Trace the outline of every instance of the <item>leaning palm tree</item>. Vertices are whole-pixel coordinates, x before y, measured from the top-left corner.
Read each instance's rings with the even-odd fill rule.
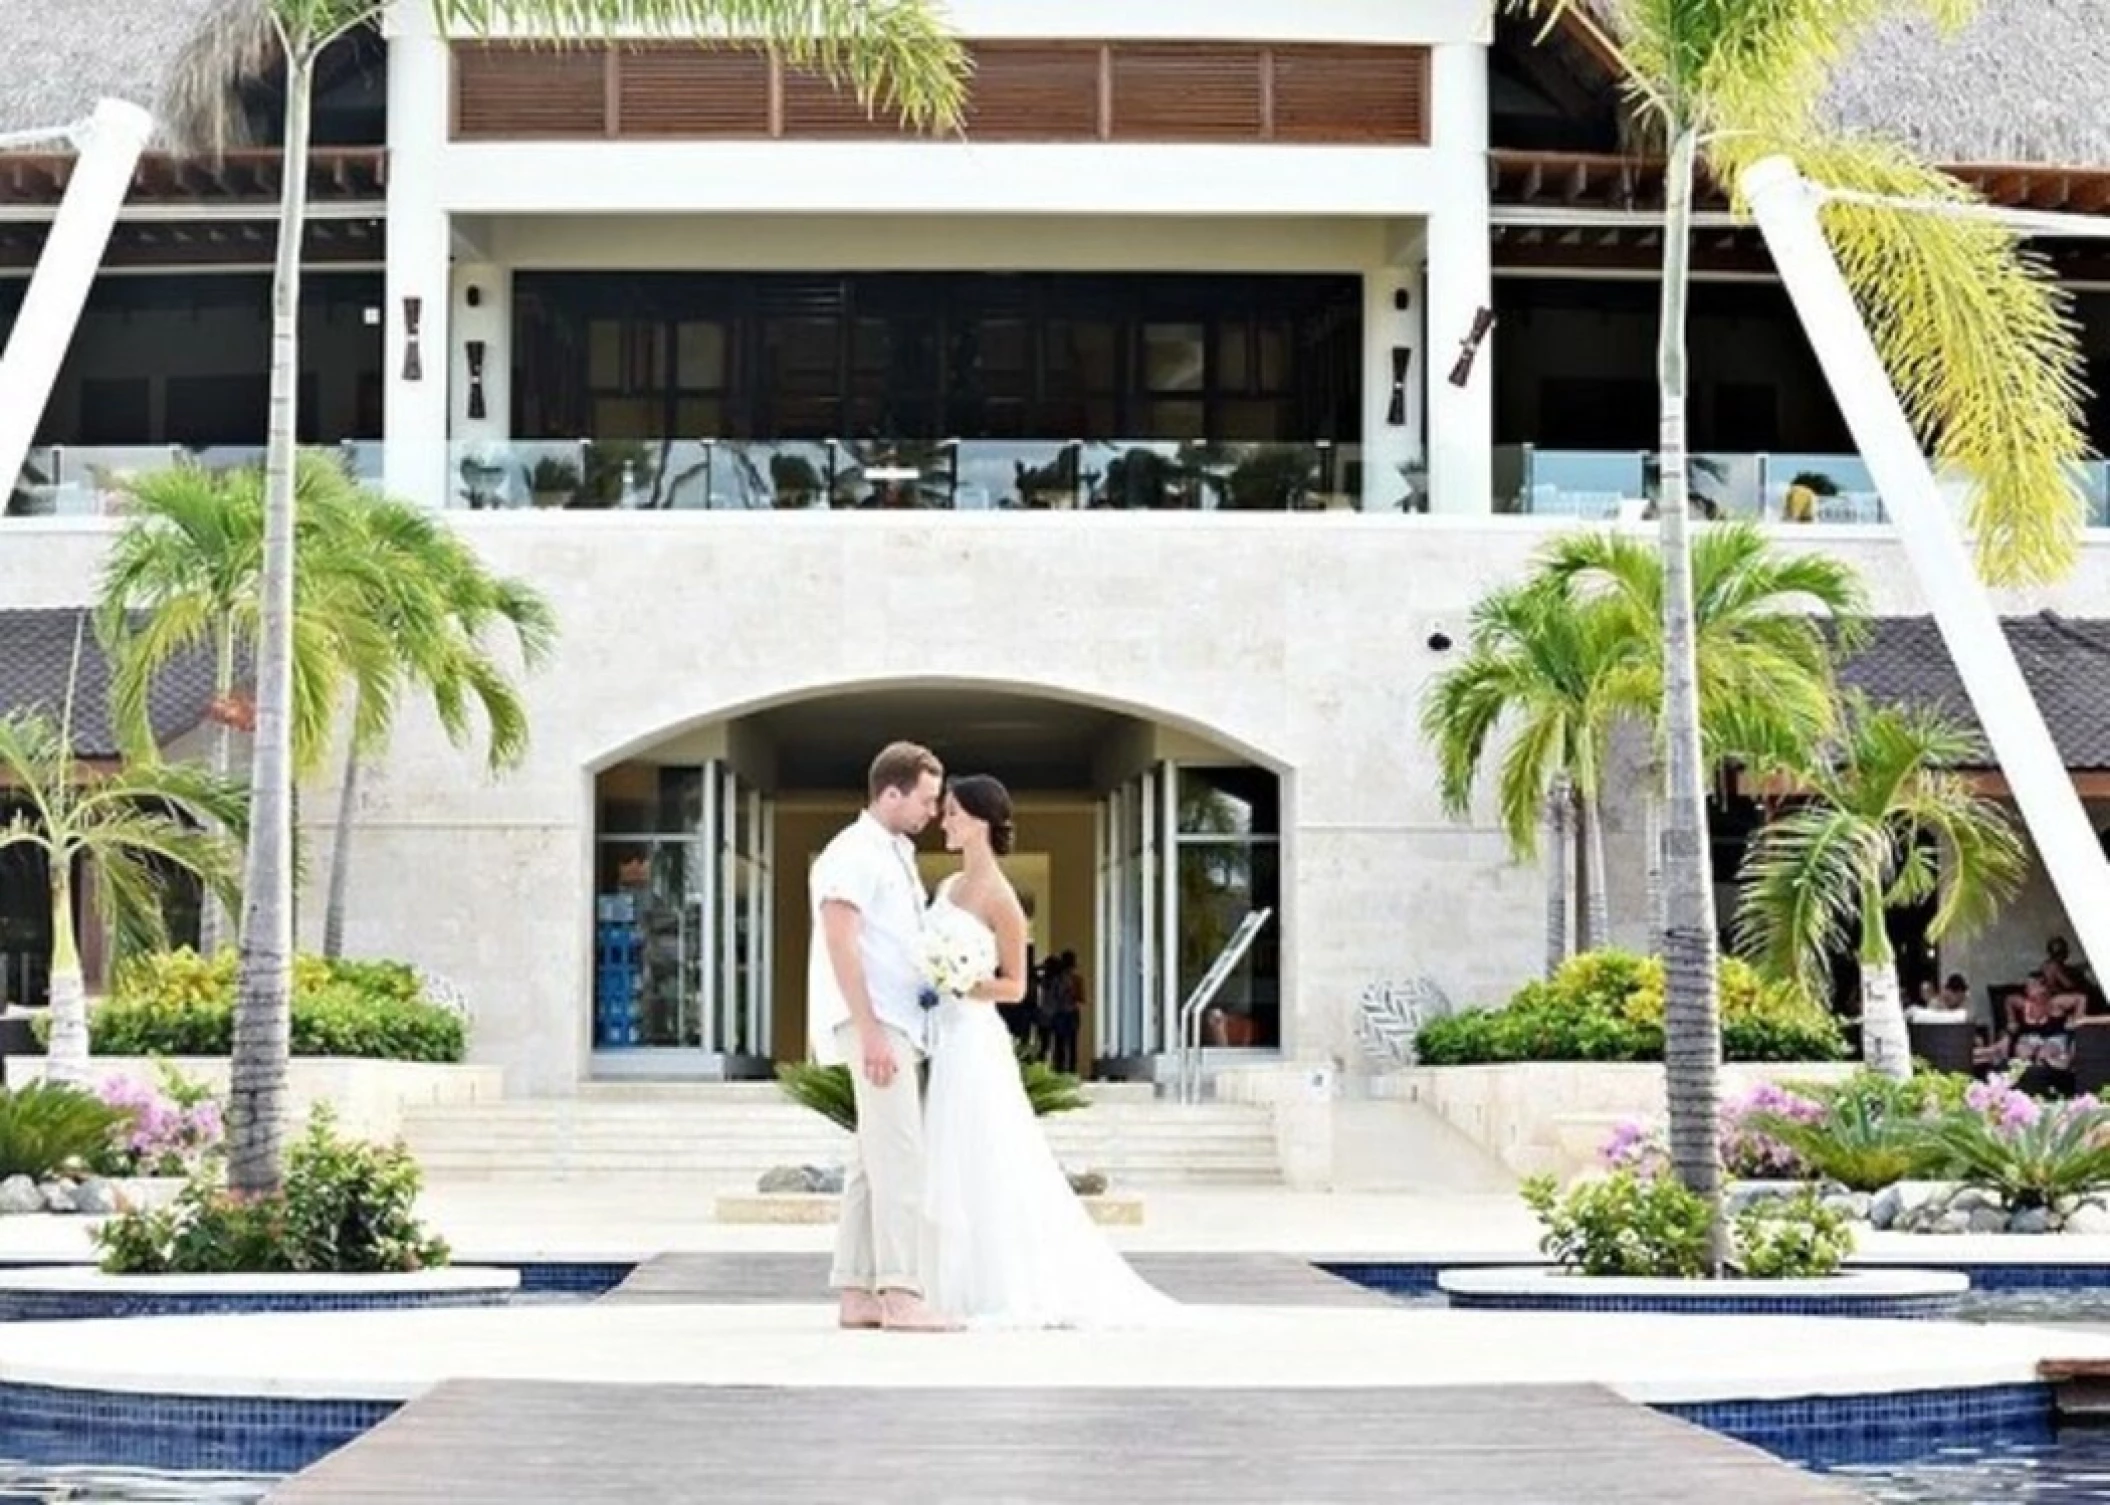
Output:
[[[1927,932],[1932,939],[1964,935],[1991,920],[2020,884],[2026,865],[2023,848],[2001,806],[1979,795],[1955,769],[1985,760],[1977,737],[1934,714],[1897,707],[1872,707],[1857,701],[1849,706],[1841,739],[1829,758],[1801,770],[1788,784],[1797,803],[1760,833],[1744,862],[1737,934],[1739,947],[1773,974],[1796,980],[1818,997],[1829,989],[1831,956],[1853,944],[1859,960],[1864,1056],[1871,1069],[1900,1079],[1911,1075],[1910,1054],[1895,958],[1885,921],[1889,910],[1940,896]]]
[[[228,833],[239,833],[245,817],[245,798],[235,785],[197,766],[132,760],[110,773],[80,767],[72,753],[72,683],[65,713],[57,724],[39,713],[17,712],[0,718],[0,787],[6,787],[17,810],[0,828],[0,852],[17,846],[44,856],[51,918],[49,1075],[54,1081],[85,1083],[89,1051],[85,989],[73,901],[76,868],[93,868],[120,932],[135,944],[166,944],[161,882],[171,868],[195,874],[212,892],[231,893],[236,871],[236,848]],[[78,678],[80,642],[77,636],[73,680]]]
[[[400,673],[361,679],[355,684],[350,736],[346,737],[331,856],[323,933],[323,955],[341,956],[349,888],[351,843],[361,765],[384,749],[393,725],[400,691],[420,690],[428,697],[443,729],[457,747],[471,741],[479,714],[485,733],[487,765],[494,774],[517,765],[528,746],[528,719],[518,691],[490,640],[497,631],[511,635],[524,666],[532,668],[544,661],[555,638],[555,617],[546,599],[524,581],[492,575],[468,544],[428,510],[370,494],[349,514],[370,579],[380,588],[370,608]]]
[[[392,4],[416,0],[219,0],[176,63],[163,113],[178,135],[217,149],[240,135],[241,85],[271,75],[283,76],[285,89],[279,228],[273,277],[263,615],[256,665],[255,804],[246,860],[228,1120],[229,1180],[239,1192],[268,1192],[280,1185],[292,958],[292,773],[294,497],[300,287],[315,63],[332,41],[379,23]],[[487,36],[501,27],[564,41],[636,31],[776,50],[794,62],[813,65],[871,107],[889,102],[912,124],[950,128],[964,113],[966,54],[927,0],[471,0],[427,0],[441,30]]]
[[[1542,817],[1553,832],[1553,867],[1562,870],[1566,809],[1572,802],[1585,889],[1580,943],[1586,951],[1606,943],[1607,918],[1600,800],[1613,725],[1640,710],[1644,680],[1633,671],[1630,635],[1619,613],[1567,590],[1562,582],[1539,572],[1521,584],[1498,589],[1474,606],[1465,659],[1439,677],[1422,703],[1423,738],[1438,752],[1442,805],[1453,818],[1463,817],[1500,736],[1507,741],[1495,778],[1495,808],[1513,857],[1520,861],[1536,860]],[[1549,886],[1548,970],[1565,960],[1565,923],[1555,923],[1556,890],[1565,888],[1565,873],[1557,871]]]
[[[1765,765],[1802,762],[1836,727],[1835,656],[1858,647],[1866,638],[1869,597],[1853,567],[1823,555],[1779,549],[1752,523],[1737,520],[1700,530],[1692,545],[1694,652],[1700,705],[1703,764],[1711,773],[1734,761]],[[1655,753],[1652,773],[1661,772],[1664,575],[1662,552],[1633,534],[1579,531],[1557,538],[1542,555],[1541,571],[1619,612],[1629,635]],[[1661,950],[1661,851],[1647,854],[1652,949]],[[1660,778],[1651,777],[1645,797],[1650,836],[1662,826]]]
[[[1954,25],[1978,9],[1978,0],[1557,0],[1496,0],[1512,10],[1553,20],[1585,9],[1609,31],[1637,123],[1667,146],[1662,312],[1658,351],[1664,623],[1666,1061],[1672,1169],[1710,1208],[1710,1267],[1719,1270],[1728,1258],[1717,1135],[1720,1053],[1714,901],[1705,824],[1705,785],[1689,547],[1686,326],[1695,177],[1702,162],[1717,183],[1737,183],[1742,169],[1770,155],[1786,156],[1817,181],[1891,200],[1968,200],[1964,186],[1892,144],[1840,139],[1820,115],[1832,72],[1881,18],[1910,8]],[[1857,202],[1827,205],[1824,223],[1906,407],[1938,455],[1977,483],[1970,510],[1985,573],[2008,583],[2052,577],[2074,558],[2081,512],[2068,465],[2084,451],[2078,425],[2079,351],[2056,290],[2005,229],[1981,221]]]

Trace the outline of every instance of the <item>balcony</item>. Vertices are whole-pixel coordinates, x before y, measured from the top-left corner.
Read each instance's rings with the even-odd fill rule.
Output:
[[[1808,453],[1700,453],[1690,457],[1689,481],[1694,507],[1710,516],[1745,518],[1769,522],[1806,522],[1850,526],[1883,524],[1888,518],[1866,463],[1855,455]],[[1523,445],[1497,447],[1493,463],[1496,513],[1607,521],[1648,515],[1659,492],[1660,458],[1649,452],[1553,450]],[[2110,527],[2110,461],[2088,461],[2075,467],[2075,482],[2086,504],[2086,525],[2092,528]],[[1942,476],[1943,492],[1959,503],[1967,487],[1960,476]]]
[[[123,484],[130,478],[168,469],[186,461],[214,469],[263,464],[266,448],[259,444],[215,446],[194,449],[179,445],[81,446],[43,446],[31,448],[22,471],[0,511],[6,517],[90,517],[111,515],[122,510]],[[328,447],[343,456],[347,469],[360,480],[377,485],[381,482],[383,445],[378,441],[348,441]]]

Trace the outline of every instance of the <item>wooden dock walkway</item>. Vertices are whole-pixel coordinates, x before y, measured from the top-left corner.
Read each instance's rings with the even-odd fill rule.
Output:
[[[1289,1255],[1138,1253],[1129,1262],[1144,1279],[1177,1300],[1192,1304],[1395,1308],[1390,1298]],[[648,1261],[601,1300],[611,1302],[664,1302],[724,1305],[827,1303],[828,1255],[815,1253],[710,1252],[667,1254]]]
[[[1805,1474],[1758,1451],[1589,1387],[1221,1390],[1047,1389],[785,1389],[607,1386],[461,1381],[441,1385],[365,1436],[271,1492],[266,1505],[693,1505],[956,1505],[1030,1501],[1032,1505],[1321,1505],[1412,1500],[1446,1505],[1838,1505],[1862,1498],[1839,1482]]]

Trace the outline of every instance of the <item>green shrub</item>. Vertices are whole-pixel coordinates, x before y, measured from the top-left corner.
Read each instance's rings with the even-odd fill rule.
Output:
[[[1995,1195],[2010,1212],[2040,1207],[2061,1213],[2110,1190],[2110,1109],[2085,1102],[2034,1104],[2023,1098],[2028,1110],[2003,1113],[1972,1107],[1946,1114],[1931,1124],[1931,1134],[1943,1170],[1956,1179]]]
[[[130,1116],[127,1111],[77,1087],[39,1081],[13,1090],[0,1089],[0,1178],[21,1175],[40,1180],[70,1166],[91,1166],[103,1158]]]
[[[777,1077],[782,1091],[793,1101],[816,1112],[847,1132],[856,1131],[857,1115],[849,1066],[797,1063],[778,1066]],[[1036,1116],[1072,1111],[1090,1106],[1076,1077],[1059,1071],[1021,1050],[1018,1058],[1022,1084]]]
[[[1857,1191],[1874,1192],[1899,1181],[1936,1175],[1941,1160],[1930,1121],[1919,1106],[1920,1097],[1901,1089],[1908,1084],[1871,1085],[1872,1073],[1859,1073],[1841,1088],[1821,1097],[1823,1116],[1808,1121],[1777,1114],[1753,1114],[1748,1124],[1792,1151],[1816,1177]]]
[[[1814,1188],[1806,1188],[1794,1198],[1770,1199],[1753,1204],[1736,1218],[1733,1233],[1739,1274],[1754,1279],[1812,1278],[1833,1275],[1853,1251],[1854,1240],[1849,1217],[1844,1211],[1826,1206]]]
[[[1551,1177],[1535,1177],[1523,1183],[1522,1198],[1545,1226],[1540,1249],[1559,1264],[1595,1276],[1699,1277],[1706,1272],[1708,1211],[1705,1203],[1669,1176],[1644,1176],[1622,1169],[1603,1178],[1578,1184],[1563,1198]]]
[[[1663,1049],[1664,973],[1660,959],[1609,949],[1572,958],[1550,979],[1527,982],[1504,1008],[1458,1014],[1429,1022],[1417,1035],[1416,1055],[1423,1064],[1443,1066],[1525,1061],[1660,1061]],[[1743,961],[1724,956],[1718,972],[1725,1058],[1735,1061],[1831,1060],[1844,1053],[1836,1021],[1792,987],[1768,983]]]
[[[466,1024],[460,1014],[425,998],[416,971],[403,963],[383,961],[333,961],[306,956],[296,960],[291,1008],[291,1052],[297,1056],[336,1056],[454,1064],[466,1055]],[[121,969],[113,995],[93,1010],[90,1020],[91,1051],[101,1055],[225,1056],[231,1052],[235,985],[235,956],[231,950],[206,958],[181,950],[140,957]],[[48,1034],[48,1023],[37,1021],[40,1038]]]
[[[195,1173],[169,1208],[124,1212],[105,1221],[94,1233],[105,1271],[112,1274],[306,1273],[367,1273],[417,1270],[446,1264],[449,1247],[422,1227],[414,1212],[422,1177],[415,1162],[401,1145],[382,1146],[339,1138],[329,1108],[318,1105],[303,1136],[290,1148],[283,1191],[271,1197],[245,1198],[226,1190],[211,1167]]]
[[[1531,1178],[1522,1187],[1523,1198],[1545,1227],[1539,1248],[1562,1266],[1589,1276],[1699,1278],[1707,1273],[1708,1210],[1704,1202],[1668,1175],[1649,1175],[1622,1168],[1601,1179],[1580,1183],[1563,1196],[1551,1177]],[[1736,1272],[1758,1280],[1832,1275],[1852,1250],[1852,1235],[1846,1214],[1825,1207],[1812,1189],[1793,1199],[1776,1200],[1749,1208],[1732,1225]]]

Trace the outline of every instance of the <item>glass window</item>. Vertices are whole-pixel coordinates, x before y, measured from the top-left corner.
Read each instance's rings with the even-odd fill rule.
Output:
[[[680,324],[677,329],[677,385],[688,390],[722,391],[728,385],[726,328],[717,321],[693,321]]]
[[[1179,989],[1182,999],[1191,996],[1249,912],[1264,908],[1277,910],[1203,1012],[1202,1035],[1205,1046],[1221,1048],[1274,1047],[1280,1044],[1279,849],[1275,844],[1230,840],[1183,842],[1178,850],[1177,873]]]
[[[701,1039],[699,1005],[702,959],[702,917],[695,899],[703,854],[698,841],[646,839],[602,840],[596,865],[594,1043],[600,1049],[696,1047]]]
[[[1178,829],[1181,835],[1212,837],[1280,834],[1279,778],[1266,770],[1247,766],[1217,767],[1184,766],[1179,769]]]
[[[1205,327],[1200,323],[1145,324],[1142,335],[1144,388],[1152,392],[1188,392],[1203,390],[1205,370]]]

